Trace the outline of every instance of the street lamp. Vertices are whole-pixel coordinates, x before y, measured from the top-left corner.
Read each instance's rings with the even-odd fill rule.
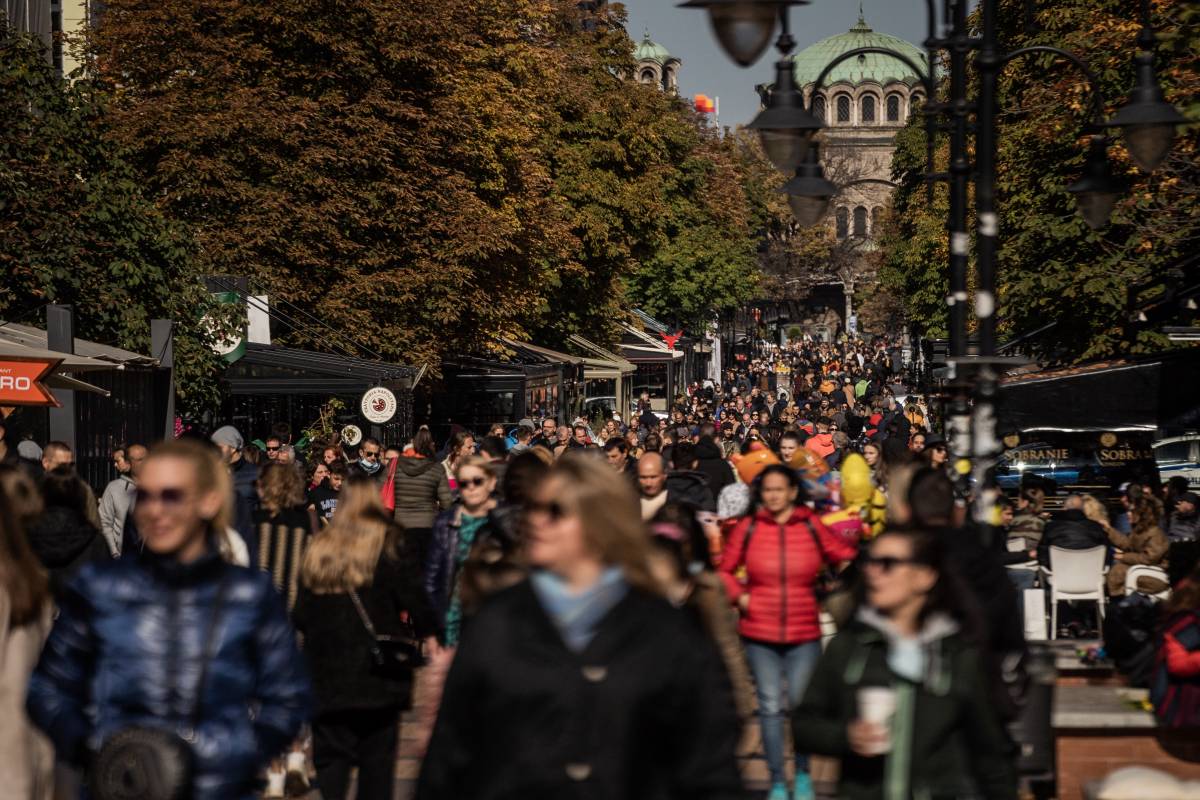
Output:
[[[806,158],[797,166],[794,177],[780,189],[789,196],[788,200],[794,215],[801,226],[808,227],[816,224],[826,213],[832,198],[837,192],[837,186],[825,178],[819,159],[819,146],[814,143],[808,149]]]
[[[1093,230],[1099,230],[1106,226],[1112,211],[1118,199],[1127,189],[1126,183],[1113,175],[1111,164],[1107,156],[1107,141],[1104,136],[1096,135],[1091,137],[1090,147],[1083,174],[1080,179],[1068,187],[1067,191],[1075,195],[1079,210],[1087,225]]]
[[[1117,113],[1108,125],[1122,129],[1130,155],[1141,170],[1147,173],[1153,172],[1162,162],[1171,148],[1174,139],[1176,126],[1186,123],[1186,118],[1177,111],[1175,107],[1166,101],[1154,74],[1152,53],[1144,50],[1136,56],[1137,70],[1137,82],[1130,94],[1128,103]],[[1139,46],[1143,43],[1140,35]]]
[[[707,9],[714,34],[722,48],[733,61],[744,67],[756,62],[769,45],[779,11],[789,6],[806,4],[811,0],[689,0],[678,7]]]
[[[780,48],[784,56],[777,64],[777,76],[775,84],[767,96],[766,106],[747,127],[758,131],[763,148],[768,158],[777,169],[786,173],[796,169],[800,165],[809,149],[812,136],[825,125],[805,109],[802,93],[796,88],[792,60],[788,57],[793,41],[787,32],[785,19],[784,33],[781,37]]]

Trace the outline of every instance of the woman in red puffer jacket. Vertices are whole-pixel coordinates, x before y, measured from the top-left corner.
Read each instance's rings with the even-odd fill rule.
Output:
[[[813,588],[824,564],[837,565],[855,558],[855,547],[830,532],[803,502],[800,480],[794,471],[782,465],[772,465],[763,472],[757,483],[756,510],[732,529],[722,554],[720,572],[728,594],[742,614],[739,630],[755,680],[763,740],[772,781],[770,800],[786,800],[788,793],[785,781],[783,722],[788,709],[799,703],[820,653],[819,605]],[[796,753],[796,784],[791,797],[796,800],[813,798],[807,755]],[[745,567],[745,580],[739,579],[738,572]]]

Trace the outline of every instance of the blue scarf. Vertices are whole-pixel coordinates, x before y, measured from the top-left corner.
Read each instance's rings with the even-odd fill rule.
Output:
[[[571,652],[581,653],[594,637],[598,624],[625,595],[629,588],[619,567],[614,566],[606,569],[594,585],[577,594],[573,594],[563,579],[548,570],[538,570],[531,576],[531,584],[544,610],[554,623]]]

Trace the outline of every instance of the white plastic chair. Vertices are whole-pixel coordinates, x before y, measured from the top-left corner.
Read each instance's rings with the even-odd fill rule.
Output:
[[[1137,590],[1137,579],[1142,576],[1155,578],[1168,585],[1168,589],[1152,596],[1164,601],[1170,597],[1169,578],[1168,574],[1163,568],[1146,565],[1131,565],[1127,571],[1125,578],[1125,590],[1127,595]]]
[[[1099,627],[1103,625],[1105,600],[1104,571],[1105,547],[1101,546],[1080,550],[1074,550],[1051,546],[1049,550],[1050,569],[1045,572],[1050,579],[1051,607],[1051,639],[1057,639],[1057,618],[1058,602],[1065,600],[1096,601]]]

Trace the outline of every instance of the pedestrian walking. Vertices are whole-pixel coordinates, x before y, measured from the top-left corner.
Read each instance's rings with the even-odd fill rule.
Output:
[[[465,631],[448,677],[438,719],[418,784],[418,800],[496,800],[516,797],[538,799],[589,796],[630,800],[741,798],[742,790],[733,755],[738,731],[728,683],[715,650],[695,625],[663,598],[647,567],[648,544],[630,484],[598,458],[570,453],[553,467],[527,506],[528,557],[534,576],[493,596]]]
[[[754,511],[735,526],[727,539],[719,568],[728,596],[742,614],[739,626],[756,686],[762,735],[771,781],[770,800],[788,799],[784,761],[784,717],[800,701],[820,653],[821,631],[815,585],[824,567],[838,567],[856,557],[856,547],[831,533],[805,504],[799,479],[793,470],[777,463],[765,467],[758,479]],[[795,800],[810,800],[815,796],[808,770],[807,750],[797,747],[794,755],[795,779],[791,797]],[[738,575],[745,568],[744,582]]]
[[[196,442],[174,441],[155,446],[144,464],[133,515],[146,547],[134,556],[83,567],[59,602],[59,613],[31,682],[27,706],[33,721],[52,738],[60,761],[90,770],[90,793],[102,798],[136,780],[144,788],[143,798],[189,796],[195,800],[251,800],[261,768],[292,741],[309,712],[310,689],[284,605],[267,576],[230,564],[226,537],[232,510],[229,475],[214,454]],[[179,784],[166,785],[167,776],[179,776]]]
[[[101,533],[89,517],[90,492],[71,466],[60,466],[44,474],[37,486],[42,500],[42,511],[25,522],[30,547],[49,574],[52,594],[56,597],[61,596],[66,583],[84,564],[112,560],[109,547]]]
[[[53,606],[47,574],[32,552],[23,529],[24,522],[36,508],[36,489],[24,469],[17,466],[14,461],[0,463],[0,754],[0,795],[21,800],[50,800],[54,795],[54,752],[49,740],[31,724],[23,704],[30,678],[51,624]]]
[[[421,427],[413,437],[412,450],[399,459],[394,477],[394,518],[402,526],[418,549],[419,563],[425,564],[433,522],[438,513],[451,507],[454,499],[443,466],[436,460],[433,437],[427,427]]]
[[[121,553],[126,519],[132,505],[136,489],[136,479],[147,453],[145,446],[135,443],[114,452],[114,462],[118,470],[118,477],[107,485],[101,496],[98,509],[101,523],[101,531],[113,557],[119,557]]]
[[[899,797],[1014,799],[1016,795],[1014,748],[994,707],[994,687],[979,643],[986,638],[977,616],[970,612],[970,598],[956,586],[947,564],[942,537],[933,533],[888,531],[873,541],[864,564],[864,605],[853,622],[833,639],[818,665],[802,701],[791,719],[796,746],[843,760],[837,796],[853,800]]]
[[[358,769],[356,797],[364,799],[392,797],[400,712],[412,706],[413,667],[419,665],[415,654],[421,638],[433,630],[432,620],[423,595],[415,549],[381,503],[377,484],[369,477],[355,476],[346,481],[334,521],[315,536],[304,557],[299,598],[293,613],[294,625],[304,638],[304,654],[313,680],[317,712],[313,722],[313,752],[320,792],[326,800],[345,800],[353,767]],[[408,643],[413,660],[389,667],[379,663],[380,651],[376,635]]]
[[[316,512],[308,506],[303,479],[299,471],[292,465],[276,461],[264,467],[259,478],[260,507],[254,517],[258,555],[257,568],[270,574],[276,589],[284,595],[289,609],[295,604],[299,586],[299,573],[304,551],[317,528]]]

